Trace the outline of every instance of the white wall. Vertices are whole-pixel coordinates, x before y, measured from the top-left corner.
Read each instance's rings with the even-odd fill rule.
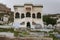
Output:
[[[37,18],[37,14],[39,11],[42,15],[41,10],[42,12],[42,7],[38,7],[28,6],[25,5],[24,7],[14,7],[18,9],[13,9],[15,10],[14,15],[15,17],[15,13],[18,12],[20,13],[20,18],[14,18],[14,22],[17,22],[22,23],[20,22],[25,21],[25,26],[26,28],[26,23],[29,21],[31,24],[31,28],[32,26],[32,21],[33,21],[42,25],[43,27],[43,23],[42,18],[38,19]],[[32,17],[32,12],[33,13],[35,13],[36,17],[34,20],[31,16],[30,18],[26,18],[26,12],[27,12],[25,8],[27,7],[31,7],[31,11],[30,12]],[[25,18],[21,19],[21,13],[24,13],[25,14]]]

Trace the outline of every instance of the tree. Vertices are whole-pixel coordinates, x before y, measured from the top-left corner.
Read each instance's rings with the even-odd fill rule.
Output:
[[[57,20],[49,17],[50,16],[44,16],[43,19],[44,23],[45,21],[47,25],[50,24],[55,25]]]

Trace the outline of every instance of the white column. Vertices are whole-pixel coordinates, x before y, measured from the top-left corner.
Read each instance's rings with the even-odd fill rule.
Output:
[[[32,15],[33,11],[32,13],[32,6],[31,9],[31,21],[30,24],[32,29],[32,19],[33,21]]]
[[[37,11],[35,14],[36,20],[37,18]]]
[[[19,14],[20,19],[19,17],[20,20],[21,18],[21,11]]]
[[[25,18],[24,16],[25,20],[26,20],[26,11],[24,14]],[[26,26],[26,21],[25,22],[25,28]]]

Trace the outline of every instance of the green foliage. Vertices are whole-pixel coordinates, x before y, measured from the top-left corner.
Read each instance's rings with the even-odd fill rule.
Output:
[[[60,35],[60,31],[59,31],[55,29],[54,32],[58,32]]]
[[[26,37],[25,36],[29,35],[29,32],[25,31],[23,31],[18,34],[22,37]]]
[[[50,16],[43,16],[43,21],[46,22],[47,26],[49,24],[55,25],[57,20],[49,17]]]
[[[54,39],[52,40],[57,40],[57,38],[52,34],[50,34],[50,37]]]
[[[15,32],[13,28],[5,29],[7,28],[0,28],[0,32],[10,32],[14,33],[15,38],[16,37],[20,35],[22,37],[30,34],[28,33],[30,32],[24,31],[19,30],[22,32],[16,31]]]
[[[14,35],[16,38],[19,34],[19,32],[14,31]]]
[[[47,33],[53,33],[55,31],[50,31]]]
[[[3,28],[0,28],[0,32],[14,32],[14,29],[12,28],[7,29]]]

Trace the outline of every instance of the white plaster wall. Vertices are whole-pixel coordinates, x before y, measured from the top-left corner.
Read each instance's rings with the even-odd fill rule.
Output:
[[[25,22],[25,25],[21,25],[21,27],[26,27],[27,23],[28,22],[32,23],[31,24],[32,29],[33,28],[32,21],[33,21],[42,25],[43,27],[43,22],[41,17],[41,19],[37,19],[37,13],[40,12],[41,14],[43,13],[41,13],[42,9],[41,7],[35,7],[29,6],[26,6],[22,7],[15,7],[18,8],[13,10],[15,10],[14,15],[15,17],[15,13],[18,12],[20,13],[20,18],[14,18],[14,22],[20,22],[18,23]],[[28,12],[24,9],[27,7],[31,7],[31,11],[30,12],[32,17],[32,12],[33,13],[35,13],[36,17],[34,20],[31,16],[30,18],[26,18],[26,12]],[[21,19],[21,13],[24,13],[25,14],[25,18]]]
[[[32,10],[32,12],[42,12],[42,8],[40,7],[33,7]]]

